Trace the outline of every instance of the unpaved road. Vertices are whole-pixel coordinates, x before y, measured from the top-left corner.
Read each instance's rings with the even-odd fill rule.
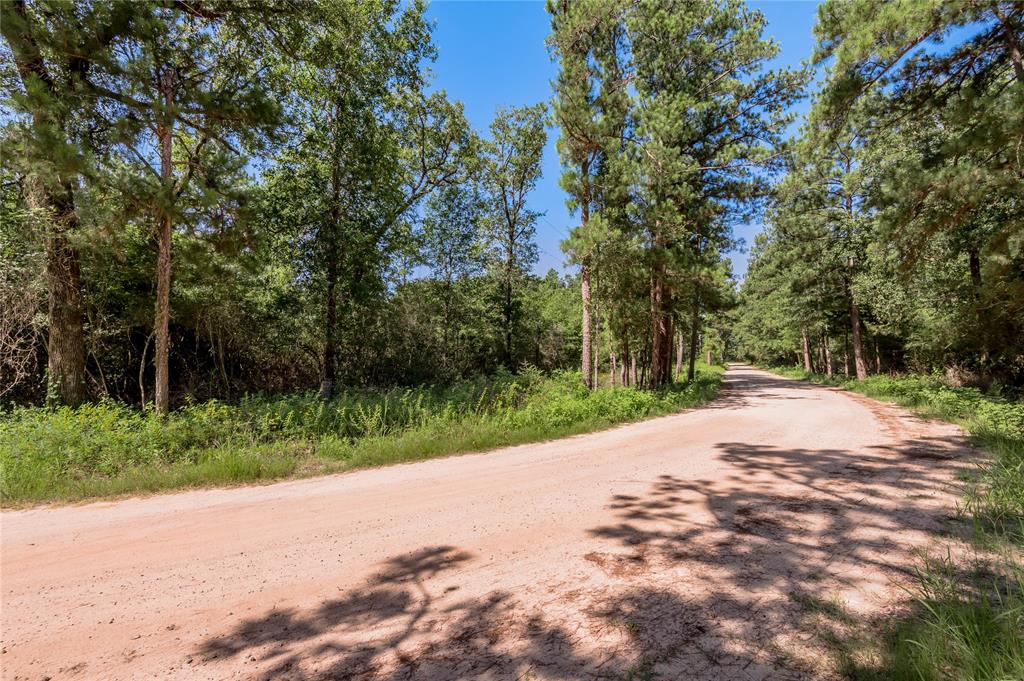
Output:
[[[883,613],[899,601],[916,549],[937,545],[956,498],[955,471],[968,458],[957,431],[845,393],[781,379],[747,367],[734,366],[722,397],[706,408],[561,441],[269,486],[200,491],[79,506],[2,513],[2,679],[351,679],[570,679],[626,677],[677,679],[787,679],[828,677],[828,662],[803,624],[804,608],[820,599],[868,618]]]

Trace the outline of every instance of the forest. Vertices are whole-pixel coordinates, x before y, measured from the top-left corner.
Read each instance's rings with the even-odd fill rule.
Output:
[[[1019,392],[1024,376],[1024,246],[1021,139],[1024,132],[1020,7],[1013,4],[940,4],[940,15],[891,7],[876,13],[866,4],[834,4],[819,13],[815,61],[829,64],[828,79],[813,95],[812,109],[786,150],[786,170],[775,186],[764,232],[757,238],[732,329],[737,352],[764,364],[800,364],[806,372],[857,377],[893,372],[944,373],[955,383]],[[854,21],[838,8],[853,10]]]
[[[763,36],[764,19],[731,3],[687,12],[651,5],[551,3],[550,53],[560,64],[552,100],[498,110],[488,130],[471,130],[460,104],[430,87],[429,64],[436,53],[422,2],[5,4],[5,99],[0,357],[2,400],[67,405],[108,398],[163,413],[187,402],[309,390],[329,399],[337,387],[442,384],[504,370],[580,368],[584,381],[662,386],[679,376],[693,377],[695,359],[732,357],[853,376],[895,371],[959,373],[961,381],[1018,387],[1024,379],[1022,245],[1019,7],[943,4],[945,15],[828,4],[819,15],[816,52],[802,71],[766,69],[779,47]],[[557,126],[563,186],[579,222],[563,245],[572,274],[535,275],[537,214],[528,204],[550,126]],[[753,245],[750,272],[737,287],[725,254],[737,246],[732,227],[761,216],[767,227]],[[808,95],[814,104],[794,136],[793,102]],[[815,65],[828,74],[811,96]],[[846,10],[866,12],[862,21],[842,21]]]

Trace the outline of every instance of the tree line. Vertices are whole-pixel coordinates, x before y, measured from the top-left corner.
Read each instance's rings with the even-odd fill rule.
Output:
[[[459,103],[430,87],[427,67],[436,55],[423,3],[380,0],[11,1],[2,4],[4,112],[0,262],[0,397],[75,406],[90,398],[109,397],[166,410],[182,400],[314,388],[329,399],[339,383],[366,385],[442,382],[528,363],[547,369],[574,364],[579,354],[579,317],[571,277],[533,275],[537,215],[526,200],[539,178],[548,117],[545,103],[499,110],[488,132],[472,130]]]
[[[702,347],[709,349],[708,359],[721,358],[730,323],[722,315],[734,304],[731,272],[723,254],[735,245],[732,227],[754,215],[771,190],[770,174],[782,164],[781,146],[786,129],[793,119],[790,106],[802,93],[809,71],[765,68],[779,47],[764,35],[765,17],[737,0],[694,2],[651,0],[548,0],[552,21],[551,47],[561,66],[556,82],[554,112],[560,130],[559,149],[565,169],[562,182],[581,221],[564,245],[570,260],[579,265],[582,308],[582,374],[591,386],[603,362],[622,383],[660,387],[682,373],[693,379],[695,360]]]
[[[1024,5],[1008,2],[918,2],[885,4],[829,1],[819,9],[814,61],[826,71],[809,116],[787,150],[786,173],[778,184],[769,211],[768,229],[757,240],[729,341],[742,356],[765,363],[799,363],[809,372],[864,377],[872,372],[948,370],[956,379],[986,385],[994,379],[1018,385],[1024,380],[1024,124]]]
[[[109,1],[13,0],[2,4],[3,163],[0,169],[0,399],[72,405],[103,396],[166,411],[185,400],[314,389],[327,400],[339,386],[441,383],[530,364],[546,370],[579,366],[583,381],[654,387],[694,374],[695,361],[739,357],[765,363],[798,360],[809,370],[849,374],[956,366],[1017,381],[1024,375],[1021,241],[1022,13],[1019,3],[931,2],[826,2],[819,11],[813,60],[803,69],[768,69],[779,48],[765,33],[765,17],[738,0],[548,0],[550,52],[558,67],[551,102],[501,109],[487,130],[473,130],[458,103],[430,85],[428,65],[437,56],[423,2],[380,0]],[[562,246],[574,275],[535,276],[537,213],[530,204],[550,126],[557,125],[563,187],[577,223]],[[748,275],[737,292],[725,253],[737,247],[733,228],[764,216],[768,227],[755,243]],[[817,70],[825,72],[808,115],[794,138],[792,105],[803,97]]]

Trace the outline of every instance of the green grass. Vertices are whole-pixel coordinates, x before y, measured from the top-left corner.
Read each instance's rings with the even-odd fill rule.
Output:
[[[1021,561],[1021,548],[1024,544],[1024,403],[982,393],[978,389],[947,386],[936,376],[872,376],[861,381],[811,374],[793,366],[769,369],[786,377],[839,386],[875,398],[904,405],[925,416],[960,424],[989,456],[980,462],[959,510],[962,517],[973,523],[974,537],[981,550],[974,565],[959,564],[948,555],[942,558],[924,557],[917,569],[917,579],[911,592],[915,606],[910,614],[879,623],[863,623],[858,627],[846,627],[844,636],[837,636],[832,649],[844,676],[850,679],[891,679],[895,681],[1005,681],[1024,679],[1024,566]],[[851,650],[874,650],[874,654],[852,655]]]
[[[0,415],[0,498],[5,505],[87,498],[280,478],[357,469],[556,438],[698,406],[717,394],[723,368],[704,366],[695,381],[656,391],[622,388],[583,389],[577,373],[565,372],[548,377],[534,371],[468,381],[448,387],[375,391],[346,391],[326,403],[311,394],[249,397],[234,405],[214,401],[185,407],[163,418],[109,402],[68,409],[16,408]]]

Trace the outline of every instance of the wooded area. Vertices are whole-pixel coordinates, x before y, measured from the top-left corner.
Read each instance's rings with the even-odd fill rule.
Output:
[[[779,47],[765,36],[765,18],[737,1],[689,3],[549,0],[551,55],[560,65],[552,101],[498,110],[489,130],[472,130],[460,105],[430,86],[428,67],[436,53],[423,3],[342,0],[261,2],[4,2],[3,6],[5,118],[0,240],[0,400],[65,405],[106,398],[163,411],[208,398],[316,390],[325,400],[343,386],[442,384],[500,369],[581,367],[583,382],[657,387],[693,373],[696,358],[741,357],[767,364],[800,360],[807,370],[863,376],[870,372],[951,370],[973,381],[1019,385],[1024,378],[1024,277],[1020,145],[1024,135],[1020,4],[901,2],[876,11],[874,2],[826,2],[819,14],[814,62],[800,71],[766,69]],[[557,126],[563,185],[579,221],[563,247],[578,275],[535,275],[537,213],[529,207],[550,125]],[[732,228],[766,213],[768,227],[755,243],[749,274],[737,292],[726,253],[737,247]],[[794,139],[792,105],[816,85],[813,109]]]
[[[828,66],[827,77],[800,132],[787,148],[787,173],[777,185],[769,213],[768,229],[758,237],[736,315],[734,343],[742,354],[765,364],[801,364],[807,372],[853,376],[893,372],[945,372],[953,385],[1019,387],[1024,380],[1024,162],[1024,70],[1021,59],[1024,8],[1018,3],[897,3],[878,8],[874,2],[827,3],[819,14],[815,63]]]
[[[4,74],[10,114],[4,130],[4,174],[2,382],[5,400],[73,404],[106,397],[165,411],[171,406],[212,397],[235,399],[246,393],[316,390],[328,399],[339,383],[358,386],[443,382],[529,363],[548,370],[574,362],[579,352],[578,313],[567,279],[532,275],[536,215],[525,202],[536,181],[546,136],[544,104],[498,111],[488,134],[469,129],[460,104],[429,88],[426,70],[434,53],[423,3],[341,2],[4,3],[3,32],[13,68]]]

